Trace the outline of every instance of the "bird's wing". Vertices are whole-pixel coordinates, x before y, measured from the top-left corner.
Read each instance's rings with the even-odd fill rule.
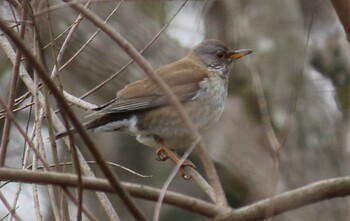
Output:
[[[163,106],[169,103],[167,97],[163,95],[161,89],[149,79],[144,79],[142,80],[136,81],[128,85],[117,93],[117,98],[107,104],[95,109],[97,116],[98,114],[115,113],[121,113],[146,110],[147,109]],[[193,64],[192,62],[186,59],[164,66],[156,71],[163,79],[178,98],[182,102],[192,99],[197,93],[200,88],[200,82],[208,77],[207,72],[200,67]]]

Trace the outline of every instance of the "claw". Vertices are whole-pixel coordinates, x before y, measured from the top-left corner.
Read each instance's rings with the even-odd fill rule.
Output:
[[[186,170],[185,172],[185,167],[190,167],[194,169],[196,169],[196,166],[189,160],[185,160],[183,164],[181,166],[180,171],[179,169],[181,177],[186,180],[188,180],[192,178],[192,176],[187,174]]]
[[[181,167],[183,168],[186,167],[190,167],[194,169],[196,169],[196,167],[191,161],[186,159],[182,165]]]
[[[180,174],[182,178],[186,180],[189,180],[193,177],[189,175],[182,169],[180,169]]]
[[[166,161],[169,157],[169,156],[164,148],[160,147],[162,148],[158,148],[156,151],[156,160],[161,161]]]
[[[165,161],[170,158],[171,159],[177,164],[179,163],[180,159],[179,157],[174,150],[170,149],[169,149],[166,147],[164,145],[161,138],[157,137],[155,137],[155,141],[160,145],[160,148],[157,149],[156,154],[156,160],[161,161]],[[186,171],[183,169],[186,167],[191,167],[196,170],[196,166],[190,161],[186,159],[181,166],[180,171],[179,169],[180,174],[183,179],[188,180],[192,178],[192,176],[188,175]]]

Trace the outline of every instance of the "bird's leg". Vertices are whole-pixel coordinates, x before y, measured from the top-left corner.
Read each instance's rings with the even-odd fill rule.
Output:
[[[155,140],[159,147],[156,152],[157,156],[156,159],[160,161],[165,161],[169,158],[173,160],[176,164],[178,164],[180,160],[180,158],[175,151],[166,147],[162,139],[156,136],[155,135]],[[182,165],[181,166],[180,172],[182,177],[185,179],[189,179],[192,177],[185,173],[184,167],[188,166],[193,168],[195,169],[196,167],[192,162],[186,159]]]

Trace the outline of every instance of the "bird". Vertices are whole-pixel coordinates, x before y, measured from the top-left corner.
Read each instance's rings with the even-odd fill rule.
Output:
[[[227,92],[229,74],[235,61],[253,52],[251,49],[232,50],[220,41],[215,39],[210,39],[203,41],[190,50],[187,56],[179,60],[161,67],[155,71],[169,87],[181,103],[195,126],[199,132],[203,132],[219,120],[224,108]],[[116,98],[111,101],[92,110],[92,115],[96,118],[84,124],[87,130],[92,132],[109,131],[123,131],[135,136],[138,142],[151,147],[165,147],[174,150],[188,147],[193,141],[182,123],[175,110],[170,104],[167,97],[163,94],[161,89],[149,78],[146,78],[132,82],[117,92]],[[56,139],[62,138],[70,133],[75,133],[76,129],[71,129],[56,134]],[[157,150],[157,154],[161,155]]]

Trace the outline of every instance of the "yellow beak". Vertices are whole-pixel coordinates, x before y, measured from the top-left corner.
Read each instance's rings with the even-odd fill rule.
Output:
[[[240,50],[232,51],[230,54],[230,58],[234,60],[237,60],[247,55],[252,53],[254,51],[250,49],[242,49]]]

